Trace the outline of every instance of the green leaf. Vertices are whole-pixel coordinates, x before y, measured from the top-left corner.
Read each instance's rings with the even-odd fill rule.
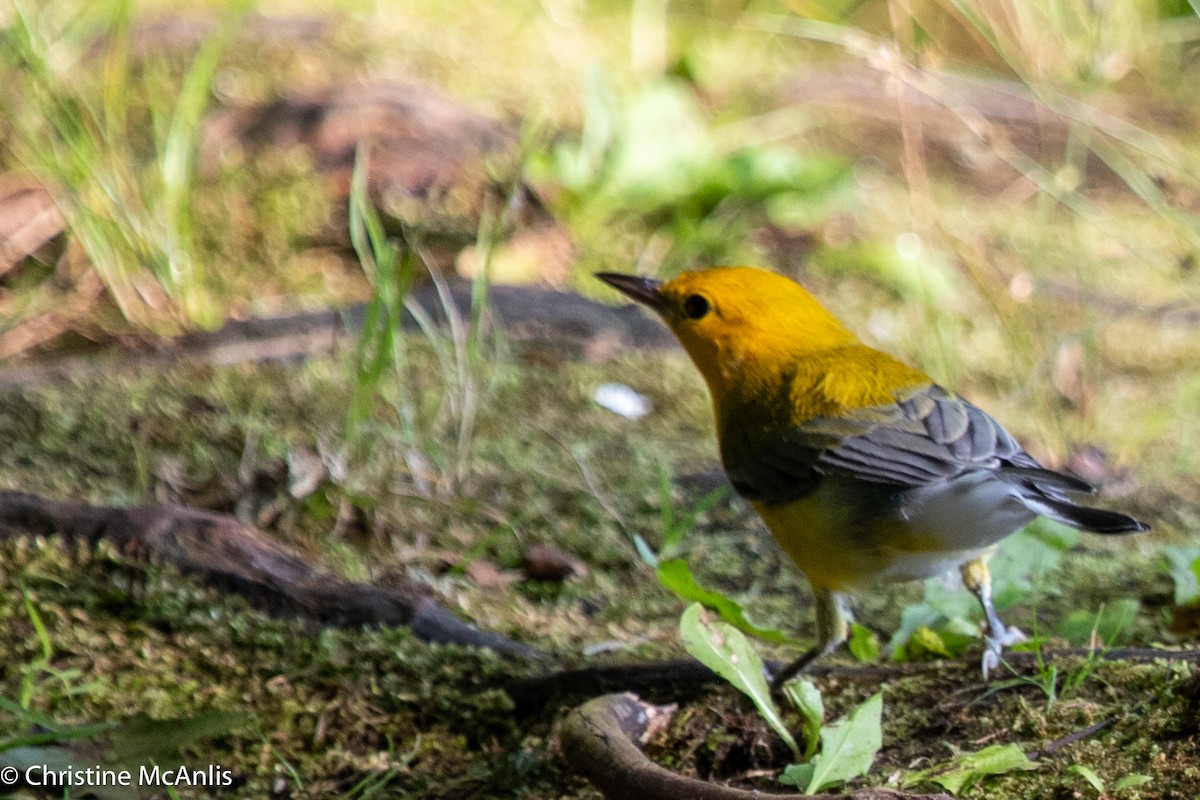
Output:
[[[819,743],[821,730],[824,723],[825,713],[822,697],[816,686],[808,680],[798,680],[786,684],[784,688],[785,695],[802,717],[802,730],[805,743],[804,760],[811,759],[816,752]],[[796,783],[791,785],[806,785],[807,779],[804,784]]]
[[[993,580],[993,600],[998,609],[1003,610],[1019,603],[1026,602],[1039,591],[1056,591],[1042,585],[1038,579],[1058,569],[1064,553],[1074,547],[1080,536],[1079,531],[1045,518],[1039,518],[1022,531],[1004,541],[995,557],[988,564]]]
[[[1116,781],[1113,786],[1113,793],[1124,789],[1144,785],[1153,781],[1153,777],[1145,774],[1132,773],[1121,778]]]
[[[1037,578],[1058,568],[1063,553],[1074,545],[1079,535],[1077,531],[1045,519],[1039,519],[1020,532],[1004,541],[995,557],[988,564],[993,580],[993,598],[997,609],[1002,611],[1018,603],[1027,602],[1030,596],[1052,590]],[[905,646],[913,634],[922,626],[932,630],[941,638],[941,648],[956,657],[980,637],[978,621],[983,616],[978,601],[961,586],[951,585],[940,577],[925,581],[923,600],[902,609],[901,623],[887,644],[895,660],[913,660],[918,657],[936,657],[939,648],[911,650]]]
[[[111,741],[111,757],[116,760],[143,763],[150,760],[166,765],[176,759],[181,749],[205,740],[228,735],[234,728],[252,720],[252,716],[238,712],[210,710],[191,717],[157,720],[142,714],[124,721],[108,733]]]
[[[976,620],[980,612],[978,601],[966,591],[959,588],[948,588],[941,579],[930,579],[925,583],[923,601],[906,607],[901,611],[901,622],[888,644],[893,653],[893,660],[915,660],[922,652],[932,656],[919,645],[912,655],[908,653],[906,646],[915,633],[923,627],[933,632],[941,641],[938,647],[956,657],[968,646],[979,639],[979,626]]]
[[[1075,764],[1068,767],[1067,771],[1077,774],[1084,778],[1097,792],[1103,794],[1105,791],[1105,783],[1101,777],[1089,767],[1079,764]]]
[[[927,601],[906,605],[901,611],[900,624],[894,632],[888,644],[888,648],[892,653],[893,660],[907,660],[906,645],[915,633],[922,628],[931,628],[944,619],[940,611]],[[925,590],[928,594],[928,583]]]
[[[811,794],[863,775],[869,770],[882,743],[881,717],[882,711],[882,692],[869,698],[852,711],[847,718],[832,725],[824,727],[821,732],[821,751],[810,763],[814,769],[803,792]]]
[[[879,657],[879,640],[874,632],[857,623],[851,623],[850,630],[850,635],[847,645],[852,655],[861,663],[871,663],[877,661]]]
[[[656,571],[661,584],[684,600],[699,603],[717,612],[722,619],[744,632],[765,640],[779,643],[798,644],[798,642],[781,631],[756,625],[748,619],[743,608],[735,601],[720,593],[706,589],[697,583],[686,561],[681,558],[660,562]]]
[[[928,660],[952,657],[950,649],[939,633],[928,627],[923,626],[914,631],[906,645],[906,658],[911,661]]]
[[[1030,760],[1020,748],[1013,744],[991,746],[973,753],[963,753],[948,762],[910,774],[903,781],[904,787],[929,782],[938,784],[955,796],[968,789],[985,776],[1004,774],[1015,771],[1035,770],[1039,766]]]
[[[845,203],[848,188],[854,185],[845,161],[835,158],[818,158],[803,154],[792,148],[773,145],[763,145],[738,150],[721,159],[710,162],[701,182],[693,192],[705,205],[713,206],[730,197],[756,201],[765,200],[768,217],[776,224],[810,225],[828,215],[833,205]]]
[[[762,660],[750,647],[742,633],[732,626],[722,622],[707,622],[704,618],[704,609],[699,603],[693,603],[684,612],[680,621],[680,632],[686,648],[690,654],[751,699],[767,723],[779,734],[795,755],[799,758],[799,748],[783,722],[773,701],[765,678]]]
[[[811,781],[815,767],[813,763],[798,763],[787,766],[778,778],[778,782],[785,785],[800,787],[807,786]]]

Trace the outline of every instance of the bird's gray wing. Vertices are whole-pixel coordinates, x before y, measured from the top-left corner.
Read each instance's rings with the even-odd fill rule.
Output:
[[[838,476],[896,489],[909,489],[937,483],[975,469],[1003,469],[1016,479],[1026,470],[1030,480],[1053,476],[1050,482],[1064,491],[1090,491],[1091,487],[1081,481],[1043,469],[998,422],[972,404],[933,384],[899,398],[895,403],[856,410],[845,417],[816,417],[794,427],[761,432],[728,430],[722,438],[722,455],[733,485],[746,498],[773,504],[799,499],[812,492],[825,476]]]

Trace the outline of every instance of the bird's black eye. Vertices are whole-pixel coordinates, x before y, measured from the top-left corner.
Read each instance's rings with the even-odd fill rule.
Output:
[[[707,315],[711,309],[709,301],[704,297],[698,294],[693,294],[686,299],[683,306],[684,311],[687,317],[694,320],[700,319]]]

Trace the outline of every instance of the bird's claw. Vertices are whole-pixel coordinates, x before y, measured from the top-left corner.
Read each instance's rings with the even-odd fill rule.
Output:
[[[981,668],[983,680],[987,683],[990,673],[999,666],[1000,660],[1000,647],[993,647],[993,640],[988,640],[987,645],[981,660]]]
[[[1003,627],[993,635],[985,636],[986,647],[981,662],[982,675],[985,682],[989,679],[990,672],[999,667],[1003,649],[1010,646],[1027,640],[1027,636],[1019,629],[1015,627]]]
[[[1006,627],[1000,634],[998,641],[1001,648],[1011,646],[1028,640],[1028,636],[1019,629],[1015,627]]]

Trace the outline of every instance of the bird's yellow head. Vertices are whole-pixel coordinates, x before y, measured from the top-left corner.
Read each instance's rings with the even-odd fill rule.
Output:
[[[717,267],[684,273],[667,282],[616,273],[598,273],[597,277],[635,300],[655,310],[678,337],[716,395],[736,385],[758,377],[765,379],[799,359],[857,342],[857,338],[798,283],[775,273],[751,267]]]

